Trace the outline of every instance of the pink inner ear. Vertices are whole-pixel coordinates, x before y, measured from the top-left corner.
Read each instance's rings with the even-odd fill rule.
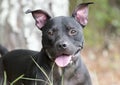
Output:
[[[46,15],[42,14],[36,14],[35,17],[37,27],[39,28],[43,27],[45,23],[47,18]]]
[[[77,16],[76,17],[79,23],[83,24],[81,25],[86,25],[88,22],[88,9],[89,8],[85,7],[80,9],[77,11]]]

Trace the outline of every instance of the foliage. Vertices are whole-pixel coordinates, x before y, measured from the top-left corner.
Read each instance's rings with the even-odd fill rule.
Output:
[[[87,42],[87,44],[91,46],[92,45],[99,45],[100,43],[103,44],[105,39],[105,36],[109,36],[109,38],[111,38],[115,36],[115,37],[119,37],[120,35],[120,26],[119,21],[120,23],[120,16],[119,18],[120,11],[119,6],[116,5],[118,4],[113,5],[112,3],[117,3],[118,0],[82,0],[82,2],[94,2],[94,4],[90,6],[89,17],[89,22],[84,32],[85,34],[85,39]],[[81,0],[77,0],[76,3],[72,4],[71,3],[74,3],[72,2],[69,4],[73,6],[74,6],[79,3],[81,3]],[[70,13],[72,9],[70,7]],[[74,0],[70,0],[72,1]]]

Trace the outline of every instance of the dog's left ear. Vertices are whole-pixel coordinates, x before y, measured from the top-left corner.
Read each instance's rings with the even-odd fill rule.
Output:
[[[88,21],[88,6],[89,4],[93,4],[93,2],[88,2],[90,3],[83,3],[77,6],[77,8],[73,11],[72,15],[78,22],[79,23],[84,27],[84,25],[85,27]]]
[[[33,18],[35,19],[35,23],[38,28],[41,29],[50,18],[51,18],[48,13],[42,10],[38,10],[30,11],[32,10],[28,10],[27,9],[26,14],[28,13],[32,13]]]

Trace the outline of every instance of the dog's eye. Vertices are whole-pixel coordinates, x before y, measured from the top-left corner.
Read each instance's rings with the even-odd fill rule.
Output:
[[[76,35],[77,33],[78,32],[74,29],[70,29],[69,31],[69,35]]]

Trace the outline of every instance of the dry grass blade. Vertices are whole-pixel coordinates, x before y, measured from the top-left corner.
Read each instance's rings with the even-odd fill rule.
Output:
[[[7,78],[6,71],[4,71],[4,80],[3,85],[8,85],[6,84],[7,82]]]
[[[13,81],[10,85],[14,85],[17,81],[23,78],[24,74],[20,76]]]
[[[51,81],[50,80],[50,79],[46,73],[43,68],[41,68],[33,58],[34,57],[31,57],[33,61],[39,69],[40,69],[47,79],[49,83],[49,85],[53,85]]]

